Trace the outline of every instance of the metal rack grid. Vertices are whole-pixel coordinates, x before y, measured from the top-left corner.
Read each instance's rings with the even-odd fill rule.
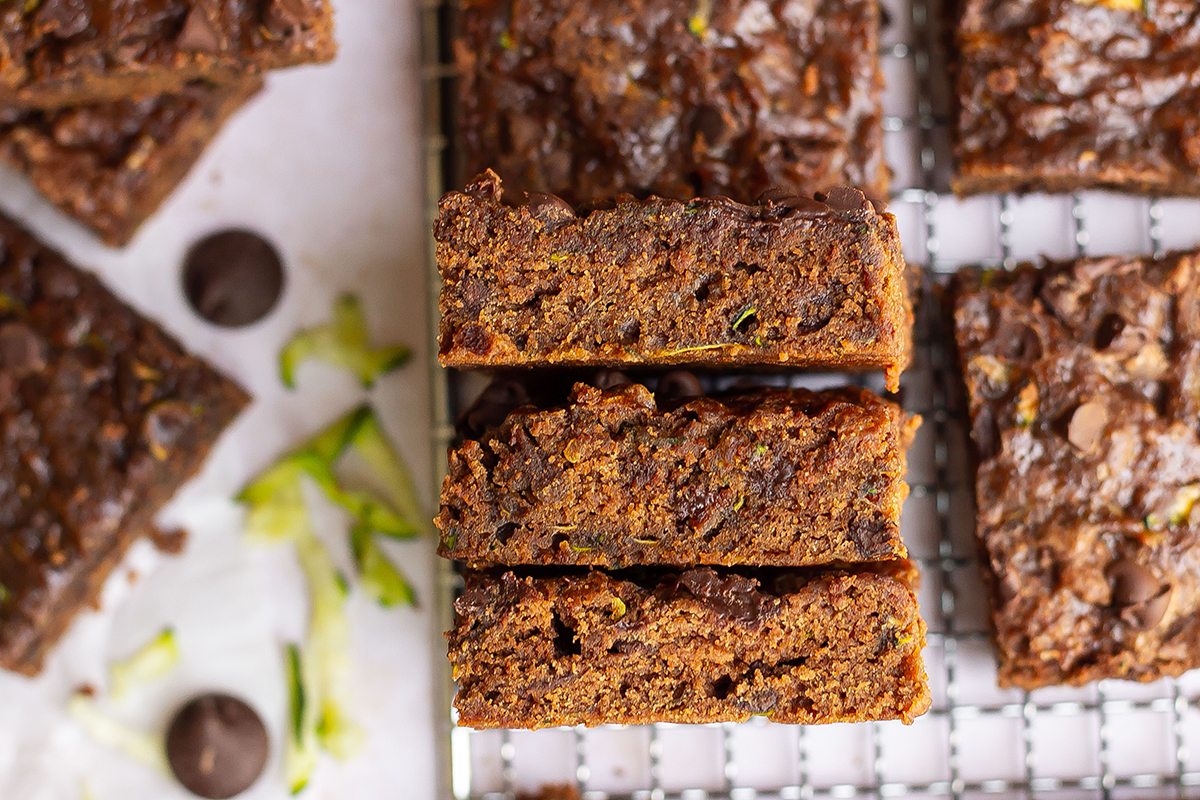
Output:
[[[944,40],[936,0],[883,0],[892,21],[881,55],[890,86],[885,99],[888,155],[897,177],[891,209],[899,219],[907,258],[925,266],[923,301],[918,311],[916,360],[902,380],[904,404],[926,421],[910,455],[911,494],[904,511],[904,536],[925,577],[920,602],[930,629],[926,657],[935,706],[909,729],[895,722],[805,728],[756,720],[742,724],[551,729],[537,732],[473,731],[453,727],[452,686],[440,631],[450,628],[457,576],[447,561],[436,560],[439,591],[433,646],[437,684],[440,796],[497,799],[547,783],[574,784],[589,800],[703,798],[806,800],[819,797],[1026,797],[1099,798],[1200,796],[1200,745],[1200,679],[1195,674],[1147,685],[1107,682],[1080,689],[1056,688],[1028,692],[997,690],[973,541],[973,493],[966,455],[966,430],[948,383],[946,339],[932,287],[964,262],[1008,265],[1043,252],[1062,257],[1091,251],[1093,219],[1127,218],[1134,205],[1144,228],[1111,249],[1163,249],[1165,203],[1156,199],[988,197],[962,202],[947,194],[949,108],[940,43]],[[433,225],[437,199],[455,181],[452,115],[455,89],[449,48],[454,0],[425,0],[422,9],[426,83],[428,227]],[[442,476],[456,401],[470,391],[431,358],[435,475]],[[428,258],[432,342],[436,343],[438,278],[430,239]],[[1195,205],[1179,210],[1189,222],[1200,219]],[[944,249],[943,242],[963,235],[971,242]],[[793,385],[813,385],[815,380],[795,375]]]

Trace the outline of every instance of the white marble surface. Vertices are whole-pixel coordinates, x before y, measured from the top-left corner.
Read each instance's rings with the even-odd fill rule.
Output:
[[[0,673],[0,798],[7,800],[75,800],[89,791],[92,800],[176,800],[190,796],[173,781],[91,741],[65,714],[66,697],[81,682],[103,686],[107,663],[130,653],[168,623],[177,629],[183,657],[180,669],[112,710],[131,724],[161,732],[175,706],[195,692],[219,688],[244,696],[259,708],[273,733],[274,752],[267,774],[245,797],[250,800],[286,797],[279,752],[286,697],[280,647],[302,635],[307,613],[302,582],[289,553],[246,547],[240,540],[241,514],[230,498],[244,482],[286,448],[364,398],[351,377],[317,364],[302,368],[295,392],[283,389],[276,372],[277,351],[294,329],[327,319],[333,297],[348,289],[361,295],[372,334],[381,342],[403,341],[416,355],[404,370],[380,380],[370,395],[423,491],[431,487],[425,311],[422,132],[416,4],[410,0],[343,0],[336,5],[340,54],[336,63],[273,74],[266,91],[235,117],[187,180],[126,250],[107,250],[82,228],[59,215],[15,176],[0,171],[0,207],[105,279],[112,290],[242,383],[255,400],[224,437],[204,471],[163,514],[164,523],[184,525],[192,535],[184,555],[165,558],[143,543],[107,585],[101,611],[81,615],[36,681]],[[357,593],[350,599],[356,719],[369,731],[365,753],[344,763],[325,758],[306,798],[433,798],[434,790],[430,653],[432,541],[397,546],[392,551],[417,588],[423,609],[383,611]],[[264,232],[285,255],[288,283],[282,303],[267,320],[237,333],[215,328],[191,313],[182,294],[178,268],[188,246],[200,236],[233,224]],[[332,513],[321,527],[339,558],[348,561],[343,520]]]

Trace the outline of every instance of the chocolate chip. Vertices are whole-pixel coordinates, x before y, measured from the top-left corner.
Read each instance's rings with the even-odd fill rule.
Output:
[[[590,382],[592,386],[602,390],[608,390],[621,386],[631,384],[632,380],[623,372],[616,370],[601,370],[594,375]]]
[[[45,345],[42,339],[25,324],[18,322],[7,322],[0,326],[0,369],[13,378],[19,380],[43,369],[46,365]]]
[[[873,213],[874,207],[862,192],[856,189],[848,187],[837,187],[829,191],[824,197],[818,194],[817,198],[836,211],[844,215],[863,216]]]
[[[239,699],[223,694],[206,694],[193,699],[178,712],[168,729],[166,747],[169,764],[176,778],[190,791],[202,797],[216,800],[233,797],[249,788],[263,771],[269,752],[268,736],[262,721],[251,707]]]
[[[1173,586],[1166,585],[1154,596],[1142,602],[1122,608],[1120,614],[1121,618],[1129,625],[1136,630],[1143,631],[1154,628],[1164,617],[1169,606]]]
[[[167,400],[158,403],[150,409],[143,421],[142,430],[151,454],[156,460],[165,461],[170,457],[172,450],[191,426],[194,418],[192,411],[187,405],[179,401]]]
[[[513,410],[530,402],[529,394],[523,385],[514,380],[497,380],[488,385],[464,415],[463,422],[467,432],[474,436],[479,436],[502,423]]]
[[[65,39],[83,33],[90,25],[91,0],[42,0],[34,18],[33,28],[36,35],[41,36],[51,34],[58,38]]]
[[[1107,568],[1106,573],[1112,588],[1112,605],[1119,607],[1132,606],[1153,598],[1160,590],[1161,585],[1149,569],[1130,559],[1121,559],[1114,562]]]
[[[671,400],[705,396],[705,389],[700,380],[691,371],[677,370],[665,374],[659,381],[655,394],[657,399],[662,400],[667,399]]]
[[[990,406],[984,405],[979,410],[975,416],[972,428],[972,437],[975,442],[979,460],[984,461],[989,460],[999,454],[1001,446],[1000,432],[993,412]]]
[[[280,256],[271,244],[255,233],[243,230],[227,230],[207,237],[193,246],[184,261],[184,286],[187,297],[196,312],[216,325],[234,328],[249,325],[265,317],[276,305],[283,291],[284,273]]]
[[[527,194],[528,204],[531,214],[540,218],[541,214],[551,210],[568,212],[573,218],[575,212],[573,207],[566,201],[556,195],[541,193],[531,192]]]
[[[1042,354],[1041,342],[1036,332],[1029,326],[1021,322],[1005,321],[1000,326],[996,336],[1000,343],[1001,353],[1006,359],[1029,363],[1038,360]]]
[[[177,48],[182,51],[207,53],[212,54],[221,52],[221,40],[217,30],[207,13],[199,4],[191,9],[186,18],[182,29],[176,41]]]
[[[829,214],[829,206],[810,197],[793,194],[782,188],[772,188],[761,194],[756,202],[760,205],[783,207],[790,210],[796,215],[808,218],[821,216]]]
[[[283,35],[291,32],[305,22],[310,15],[309,11],[304,0],[268,0],[265,17],[265,24],[270,32],[277,35]]]
[[[1105,406],[1098,402],[1090,401],[1082,404],[1072,414],[1068,427],[1068,441],[1082,452],[1090,452],[1095,446],[1109,420],[1109,415]]]
[[[1124,329],[1126,325],[1125,321],[1119,314],[1111,313],[1103,317],[1097,327],[1094,339],[1094,346],[1097,351],[1107,350]]]
[[[678,581],[695,597],[703,601],[718,615],[738,622],[756,625],[761,622],[771,599],[759,591],[757,580],[734,574],[722,576],[710,568],[697,568],[683,572]]]

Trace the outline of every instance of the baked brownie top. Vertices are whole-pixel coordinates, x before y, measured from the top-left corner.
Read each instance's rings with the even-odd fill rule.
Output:
[[[297,63],[328,60],[333,57],[332,8],[326,0],[43,0],[0,4],[0,100],[7,93],[24,104],[38,98],[22,90],[47,85],[56,93],[74,84],[70,91],[87,93],[86,83],[94,76],[121,74],[144,77],[146,73],[188,67],[188,71],[211,69],[227,78],[243,78],[249,72]],[[193,73],[190,78],[210,76]]]
[[[958,153],[967,184],[973,173],[1007,172],[1027,186],[1059,188],[1088,185],[1134,186],[1149,191],[1157,187],[1190,193],[1200,192],[1200,120],[1194,110],[1200,107],[1200,6],[1190,0],[1028,0],[1014,3],[1003,0],[961,0],[963,11],[957,34],[959,103]]]
[[[1200,592],[1200,373],[1200,255],[1179,253],[1156,258],[1091,258],[1034,269],[1026,264],[1012,273],[971,271],[960,274],[956,288],[955,327],[970,403],[978,462],[977,486],[979,535],[994,572],[994,618],[1002,656],[1001,680],[1026,687],[1107,677],[1150,678],[1198,664]]]
[[[152,515],[197,469],[218,433],[249,400],[237,386],[186,352],[169,335],[119,301],[94,278],[74,268],[8,220],[0,217],[0,482],[0,665],[31,672],[39,668],[47,630],[59,632],[78,609],[95,598],[92,570],[106,565],[111,553],[148,529]]]
[[[23,173],[51,201],[95,230],[108,244],[125,244],[139,225],[184,176],[228,116],[262,88],[262,79],[253,78],[225,86],[193,85],[176,94],[53,110],[0,107],[0,159]]]
[[[887,196],[888,173],[883,159],[878,54],[879,12],[875,0],[767,3],[760,0],[682,2],[655,0],[634,4],[599,0],[468,0],[462,3],[461,34],[454,49],[461,78],[460,124],[468,176],[492,167],[523,190],[554,193],[576,203],[630,191],[685,199],[699,195],[726,195],[747,202],[773,186],[801,195],[852,184],[880,199]]]

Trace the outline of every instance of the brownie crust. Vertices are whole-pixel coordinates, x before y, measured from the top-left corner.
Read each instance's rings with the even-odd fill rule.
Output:
[[[1109,188],[1131,192],[1170,195],[1200,195],[1200,121],[1193,110],[1200,107],[1200,83],[1196,79],[1196,65],[1200,57],[1200,8],[1187,0],[1122,1],[1040,0],[1016,4],[992,0],[961,0],[962,13],[957,30],[958,170],[953,189],[962,195],[986,192],[1025,191],[1067,192],[1092,188]]]
[[[26,176],[42,195],[67,214],[87,225],[107,244],[120,247],[128,243],[140,226],[181,182],[228,119],[262,88],[262,79],[254,78],[223,86],[196,84],[175,95],[121,101],[52,111],[0,107],[0,159]]]
[[[683,201],[622,196],[604,206],[578,212],[556,196],[532,195],[522,205],[508,206],[500,179],[490,170],[463,191],[443,196],[434,228],[441,279],[440,359],[443,366],[462,368],[562,365],[617,366],[625,364],[770,365],[794,368],[884,369],[893,391],[911,353],[912,306],[894,216],[879,212],[858,190],[839,189],[822,201],[778,195],[750,207],[720,197]]]
[[[893,719],[909,722],[929,708],[930,696],[921,654],[926,630],[910,585],[911,574],[903,564],[853,571],[760,570],[752,575],[701,568],[681,572],[620,574],[592,572],[564,575],[467,572],[465,594],[455,602],[455,628],[447,634],[458,691],[455,701],[460,725],[479,728],[537,728],[560,725],[645,724],[657,722],[702,723],[743,720],[762,714],[777,722],[802,724]]]
[[[1150,681],[1200,665],[1200,409],[1200,255],[1179,252],[1157,258],[1111,257],[1020,267],[1014,272],[961,272],[955,287],[955,330],[970,406],[977,459],[978,538],[990,588],[1001,685],[1029,688],[1110,678]]]
[[[0,460],[0,667],[30,675],[37,674],[47,653],[80,610],[96,601],[104,580],[132,542],[152,529],[154,515],[200,467],[219,434],[248,402],[247,394],[204,362],[187,354],[173,338],[115,298],[93,277],[83,273],[7,219],[0,217],[0,429],[4,439]]]
[[[5,3],[0,10],[0,106],[49,109],[181,92],[191,82],[237,83],[272,69],[332,60],[337,50],[333,35],[333,10],[328,0],[100,0],[84,3],[67,0]]]
[[[762,389],[659,406],[645,385],[629,384],[605,391],[579,383],[565,408],[519,408],[497,429],[452,449],[436,524],[441,533],[440,556],[476,564],[536,564],[589,565],[617,568],[634,565],[753,565],[798,566],[885,560],[907,556],[898,527],[904,496],[904,451],[919,420],[910,420],[898,407],[856,387],[819,393],[802,390]]]
[[[878,5],[872,0],[833,0],[821,3],[767,4],[753,0],[689,3],[659,0],[633,5],[605,0],[468,0],[462,3],[455,55],[461,82],[459,123],[467,176],[494,168],[522,190],[553,193],[575,204],[628,192],[679,198],[720,195],[748,203],[771,187],[802,196],[844,185],[858,186],[877,199],[887,198],[889,174],[883,157]]]

